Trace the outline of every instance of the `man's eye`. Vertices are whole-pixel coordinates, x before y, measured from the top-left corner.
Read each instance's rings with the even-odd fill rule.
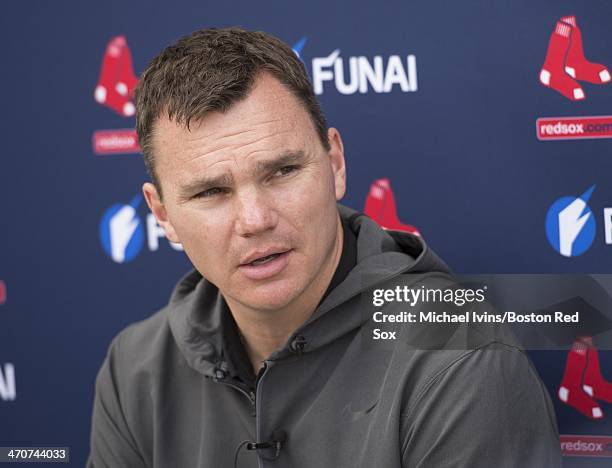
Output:
[[[225,191],[223,188],[215,187],[214,188],[208,189],[199,193],[194,196],[197,198],[206,198],[225,193]]]
[[[299,168],[299,166],[293,165],[288,165],[290,166],[285,166],[276,171],[275,176],[285,176],[297,171]]]

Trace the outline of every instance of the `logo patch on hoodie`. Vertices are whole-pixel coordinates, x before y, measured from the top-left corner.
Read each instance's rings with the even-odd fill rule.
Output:
[[[368,414],[372,412],[378,403],[378,399],[369,407],[362,410],[354,410],[352,406],[352,401],[349,401],[343,409],[342,414],[346,415],[350,418],[351,422],[355,422]]]

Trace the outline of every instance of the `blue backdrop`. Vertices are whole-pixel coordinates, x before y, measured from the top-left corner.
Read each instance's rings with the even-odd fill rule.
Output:
[[[0,446],[16,445],[71,446],[73,466],[83,466],[87,452],[95,376],[112,337],[127,324],[146,317],[164,305],[175,282],[191,265],[183,253],[172,248],[147,219],[146,204],[135,204],[142,244],[134,237],[128,261],[117,263],[107,254],[100,236],[101,222],[111,207],[133,202],[146,178],[141,155],[114,140],[116,152],[96,150],[91,142],[95,131],[134,128],[134,117],[125,117],[93,99],[107,45],[116,36],[125,36],[137,76],[161,49],[176,38],[201,28],[237,25],[271,32],[299,50],[309,72],[322,85],[321,102],[329,123],[342,131],[348,168],[347,205],[362,210],[372,182],[386,177],[394,193],[401,221],[416,226],[429,244],[459,273],[611,273],[612,246],[604,209],[612,206],[612,141],[601,127],[577,139],[538,139],[536,119],[612,115],[612,84],[580,83],[586,98],[575,102],[540,82],[539,75],[556,22],[565,15],[576,15],[587,58],[612,68],[612,3],[607,0],[415,1],[208,2],[189,0],[166,2],[106,0],[99,2],[5,1],[0,17],[2,110],[0,184],[1,205],[0,286]],[[578,197],[595,184],[588,204],[595,227],[595,239],[580,256],[563,256],[546,240],[545,221],[548,208],[562,196]],[[561,434],[612,435],[612,405],[603,403],[604,418],[594,422],[560,401],[555,394],[564,370],[566,352],[531,353],[555,403]],[[610,458],[566,457],[566,466],[609,466]],[[335,59],[342,59],[345,86],[352,79],[367,92],[344,93]],[[367,80],[367,66],[387,79],[390,92],[378,89],[376,79]],[[612,382],[612,354],[601,351],[602,371]],[[350,75],[351,56],[354,63],[356,73]]]

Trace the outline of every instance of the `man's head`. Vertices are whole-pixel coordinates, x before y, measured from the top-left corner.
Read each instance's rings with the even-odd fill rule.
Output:
[[[161,195],[161,186],[155,167],[155,155],[151,145],[156,123],[160,116],[165,115],[170,119],[189,128],[192,121],[197,121],[210,112],[224,112],[237,102],[245,98],[259,74],[267,71],[287,87],[301,102],[311,117],[318,136],[324,148],[329,150],[326,121],[314,93],[303,64],[288,46],[278,39],[264,32],[244,30],[237,28],[199,30],[183,38],[167,48],[154,58],[142,75],[136,90],[137,131],[146,166],[154,184]]]
[[[338,131],[327,128],[303,66],[289,47],[266,33],[228,29],[199,31],[169,47],[153,60],[142,76],[136,93],[137,131],[153,184],[144,184],[143,189],[148,205],[172,242],[180,242],[197,269],[221,290],[230,305],[238,303],[253,309],[279,309],[303,299],[305,295],[322,293],[320,281],[329,280],[337,259],[339,224],[336,202],[345,194],[345,171],[342,143]],[[270,253],[274,254],[271,260],[251,261]]]

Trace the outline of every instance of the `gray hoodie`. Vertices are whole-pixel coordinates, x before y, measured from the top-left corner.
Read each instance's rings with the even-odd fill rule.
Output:
[[[174,467],[241,468],[254,467],[315,468],[484,467],[560,467],[559,441],[553,407],[548,394],[526,354],[505,333],[482,334],[473,346],[425,351],[412,348],[401,342],[376,348],[364,344],[364,332],[370,325],[367,314],[360,313],[360,294],[381,281],[407,273],[428,273],[428,278],[445,277],[448,269],[418,236],[382,230],[373,221],[339,205],[341,215],[357,236],[357,263],[344,280],[327,295],[306,323],[296,330],[284,347],[268,357],[252,389],[233,376],[236,363],[228,362],[222,341],[223,316],[230,313],[218,289],[193,270],[176,287],[169,305],[145,321],[129,326],[114,339],[97,378],[88,467]]]

